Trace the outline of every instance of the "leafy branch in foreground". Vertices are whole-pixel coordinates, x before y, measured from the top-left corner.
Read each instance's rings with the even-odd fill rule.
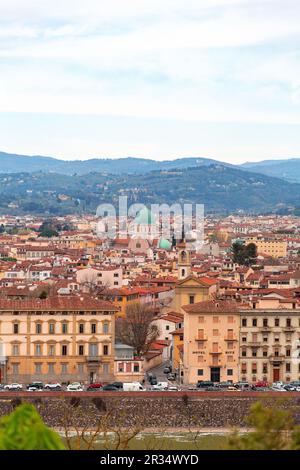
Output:
[[[261,402],[256,402],[251,408],[249,416],[246,419],[246,423],[254,430],[241,435],[236,429],[229,437],[227,442],[226,449],[235,450],[300,450],[300,427],[296,426],[290,410],[286,410],[275,407],[264,407]]]
[[[10,414],[0,419],[0,450],[64,450],[65,448],[59,436],[53,431],[47,427],[33,405],[29,404],[24,404],[19,406]]]

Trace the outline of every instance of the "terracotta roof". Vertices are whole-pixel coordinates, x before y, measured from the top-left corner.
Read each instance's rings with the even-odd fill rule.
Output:
[[[10,310],[23,311],[42,310],[40,311],[55,310],[65,311],[72,310],[77,310],[82,311],[89,310],[98,311],[96,310],[107,311],[117,311],[115,305],[108,301],[102,301],[90,298],[89,296],[73,296],[75,295],[66,297],[55,296],[44,299],[13,300],[0,299],[0,310]]]
[[[206,301],[198,302],[194,304],[187,305],[182,307],[185,312],[190,313],[216,313],[221,312],[219,313],[225,312],[232,313],[238,311],[237,304],[233,302],[221,300],[212,300]]]

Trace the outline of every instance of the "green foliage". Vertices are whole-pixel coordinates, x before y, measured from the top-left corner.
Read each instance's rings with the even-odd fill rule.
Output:
[[[238,263],[240,265],[250,266],[250,265],[255,263],[257,256],[257,252],[256,245],[253,243],[246,245],[236,242],[237,243],[233,243],[232,248],[233,259],[234,263]]]
[[[56,226],[55,223],[50,220],[44,221],[40,228],[39,233],[40,236],[49,238],[58,236],[59,234]]]
[[[33,405],[29,404],[24,404],[17,407],[10,415],[3,417],[0,421],[0,450],[64,450],[65,448],[59,436],[53,431],[45,425],[40,416]]]
[[[228,439],[226,448],[232,450],[300,450],[300,428],[296,426],[290,411],[273,407],[269,408],[265,407],[259,401],[252,406],[249,416],[246,421],[249,427],[254,429],[254,431],[241,435],[235,430]]]

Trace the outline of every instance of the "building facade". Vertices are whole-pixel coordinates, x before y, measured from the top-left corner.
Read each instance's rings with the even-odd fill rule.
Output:
[[[217,382],[226,381],[236,382],[238,378],[239,344],[239,325],[240,323],[239,312],[234,302],[222,301],[212,301],[205,301],[183,307],[184,315],[184,353],[183,370],[184,383],[189,384],[195,384],[200,380]]]
[[[28,383],[35,380],[45,382],[57,382],[64,383],[76,381],[87,383],[98,381],[110,381],[114,376],[114,350],[115,328],[114,316],[117,308],[109,302],[95,300],[87,297],[69,296],[65,298],[57,296],[45,300],[33,299],[24,301],[0,300],[0,324],[1,382],[9,383],[13,382]]]

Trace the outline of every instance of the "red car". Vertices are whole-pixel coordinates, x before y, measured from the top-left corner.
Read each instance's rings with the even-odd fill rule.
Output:
[[[101,383],[91,383],[87,388],[87,390],[101,389],[103,386],[103,384]]]
[[[268,382],[264,381],[258,381],[255,385],[255,387],[259,388],[260,387],[268,387]]]

